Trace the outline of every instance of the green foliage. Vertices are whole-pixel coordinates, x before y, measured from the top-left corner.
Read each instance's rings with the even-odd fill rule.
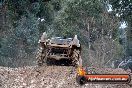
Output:
[[[118,36],[117,37],[117,32],[119,25],[119,19],[112,14],[109,14],[106,9],[105,4],[101,1],[103,0],[53,0],[46,2],[43,0],[6,0],[7,10],[7,17],[8,31],[4,30],[5,33],[8,33],[1,38],[0,39],[0,61],[14,67],[16,65],[20,65],[16,63],[19,62],[23,60],[23,58],[29,58],[33,59],[31,61],[35,58],[34,53],[37,49],[38,43],[37,43],[41,33],[45,31],[46,31],[50,37],[53,36],[61,36],[72,37],[76,34],[77,34],[80,41],[83,46],[84,57],[84,61],[89,61],[90,57],[89,58],[89,53],[94,56],[96,54],[90,52],[101,51],[99,47],[101,46],[97,46],[97,50],[94,48],[98,42],[100,39],[99,45],[104,44],[104,42],[107,43],[104,39],[105,38],[111,40],[115,39],[115,41]],[[116,50],[114,52],[118,55],[113,55],[117,56],[121,54],[121,52],[116,52]],[[121,48],[117,41],[117,47]],[[14,61],[15,65],[11,65]],[[102,53],[99,53],[101,57]],[[2,58],[7,58],[3,60]],[[95,46],[92,46],[92,44],[95,45]],[[107,48],[110,49],[111,51],[111,48]],[[95,58],[92,59],[96,60]],[[5,62],[8,61],[10,62]]]
[[[55,17],[54,22],[54,28],[55,33],[59,33],[61,35],[68,35],[72,33],[72,37],[75,34],[77,34],[84,37],[87,37],[87,38],[84,38],[87,43],[88,41],[88,34],[87,34],[84,36],[84,34],[82,35],[79,34],[85,32],[88,32],[88,23],[89,25],[90,37],[90,41],[94,41],[93,42],[98,38],[102,36],[100,35],[109,35],[109,31],[110,29],[112,33],[113,32],[113,38],[116,38],[117,36],[118,35],[112,31],[116,31],[115,32],[117,31],[119,26],[118,22],[119,22],[117,18],[109,14],[106,11],[105,5],[101,2],[97,0],[98,1],[90,0],[89,1],[83,0],[74,0],[70,1],[65,1],[63,8],[59,11],[57,16]],[[101,30],[104,29],[104,33],[102,34]],[[83,40],[82,38],[81,40]]]
[[[127,35],[127,42],[128,40],[127,44],[128,48],[127,46],[128,55],[131,55],[132,50],[130,49],[132,48],[131,44],[132,38],[131,40],[131,35],[132,21],[132,9],[131,11],[132,7],[132,0],[108,0],[111,5],[112,5],[113,11],[115,14],[118,14],[121,21],[121,22],[126,21],[127,25],[127,32],[128,30]]]
[[[127,16],[130,17],[128,16],[132,14],[131,9],[132,1],[130,0],[109,0],[109,1],[112,6],[114,11],[120,15],[122,16],[120,17],[124,19],[123,20],[127,19]]]

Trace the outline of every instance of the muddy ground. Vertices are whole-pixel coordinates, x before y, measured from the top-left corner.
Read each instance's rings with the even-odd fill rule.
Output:
[[[26,67],[12,68],[4,67],[0,67],[0,88],[132,88],[132,87],[128,86],[130,85],[124,84],[96,84],[88,83],[82,86],[78,85],[76,82],[76,69],[74,67],[70,66],[44,66],[40,67],[34,66],[28,66]],[[123,73],[127,73],[124,70],[120,69],[115,69],[105,68],[107,69],[101,68],[95,68],[96,71],[103,74],[104,73],[116,73],[118,74]]]

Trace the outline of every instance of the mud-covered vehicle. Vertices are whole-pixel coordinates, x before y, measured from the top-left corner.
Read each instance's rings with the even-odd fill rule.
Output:
[[[39,41],[39,49],[37,55],[37,63],[39,66],[44,65],[53,64],[66,65],[79,66],[79,65],[81,66],[82,65],[81,52],[81,46],[77,37],[77,35],[74,36],[74,38],[67,38],[57,37],[53,37],[50,39],[47,38],[47,36],[46,32],[44,32]]]

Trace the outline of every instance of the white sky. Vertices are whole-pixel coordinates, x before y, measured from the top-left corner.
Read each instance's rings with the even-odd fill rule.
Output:
[[[126,22],[124,22],[120,24],[122,25],[118,28],[126,28],[127,26]],[[112,10],[112,5],[108,4],[108,12],[111,12]],[[119,14],[116,14],[116,16],[119,16]]]
[[[122,25],[118,28],[126,28],[127,26],[126,22],[124,22],[120,24]]]
[[[111,12],[112,10],[112,5],[109,4],[108,7],[108,12]]]

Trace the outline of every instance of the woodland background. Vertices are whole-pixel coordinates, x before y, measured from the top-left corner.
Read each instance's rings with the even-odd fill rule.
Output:
[[[35,55],[37,51],[38,47],[38,41],[43,32],[46,31],[49,37],[58,36],[63,36],[72,37],[77,34],[83,49],[82,53],[84,65],[91,66],[108,67],[112,67],[112,62],[117,60],[121,61],[132,56],[132,0],[49,0],[0,0],[0,66],[17,67],[29,65],[35,65],[36,63]]]

